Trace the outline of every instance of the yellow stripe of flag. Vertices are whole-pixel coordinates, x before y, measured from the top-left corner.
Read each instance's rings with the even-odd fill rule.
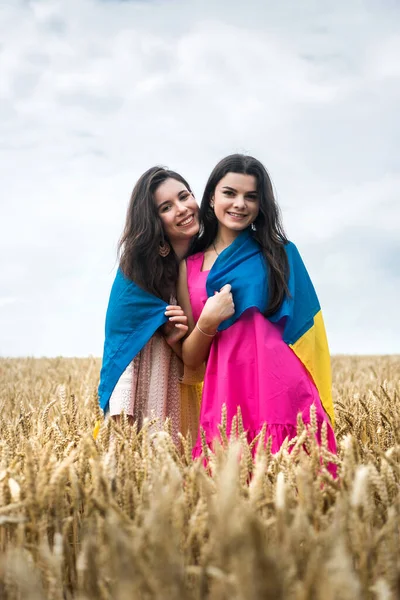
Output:
[[[333,426],[334,424],[334,412],[331,388],[332,388],[330,357],[325,327],[321,310],[314,316],[314,325],[293,344],[290,344],[290,346],[309,372],[318,390],[323,407],[330,419]]]

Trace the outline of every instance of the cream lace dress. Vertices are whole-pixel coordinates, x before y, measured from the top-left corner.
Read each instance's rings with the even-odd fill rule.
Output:
[[[109,405],[109,415],[114,416],[119,415],[123,412],[127,415],[132,416],[140,429],[145,418],[158,419],[152,427],[152,431],[161,430],[166,418],[170,419],[173,440],[178,444],[178,432],[182,432],[185,436],[189,431],[193,441],[196,439],[201,398],[201,387],[202,373],[185,372],[185,376],[182,362],[169,346],[160,332],[156,332],[140,352],[128,366],[119,379],[110,398]]]

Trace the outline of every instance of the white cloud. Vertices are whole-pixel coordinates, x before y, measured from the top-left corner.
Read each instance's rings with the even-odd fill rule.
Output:
[[[329,5],[308,0],[302,3],[250,0],[246,3],[208,0],[136,2],[89,0],[21,0],[1,7],[0,90],[0,172],[2,182],[0,236],[0,250],[3,257],[0,282],[0,354],[101,354],[104,314],[115,261],[115,251],[131,189],[139,174],[153,164],[165,164],[181,172],[190,181],[198,197],[215,162],[232,151],[248,151],[262,160],[270,171],[283,212],[286,228],[304,255],[320,296],[333,352],[400,352],[400,333],[394,307],[400,290],[397,266],[399,259],[398,237],[400,178],[400,159],[396,143],[400,135],[398,110],[400,91],[398,9],[392,2],[339,2]]]

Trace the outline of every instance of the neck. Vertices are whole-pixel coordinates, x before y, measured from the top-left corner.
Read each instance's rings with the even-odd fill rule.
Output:
[[[229,246],[238,236],[242,232],[238,231],[235,231],[220,227],[219,228],[216,237],[214,241],[215,246],[222,250]]]
[[[173,249],[179,261],[181,261],[186,254],[189,248],[190,242],[190,240],[184,239],[182,240],[176,240],[172,242],[171,243]]]

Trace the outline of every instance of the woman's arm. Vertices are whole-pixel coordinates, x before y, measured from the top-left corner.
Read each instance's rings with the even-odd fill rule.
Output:
[[[186,261],[181,261],[177,291],[178,301],[188,319],[188,333],[182,344],[182,361],[188,366],[195,369],[207,360],[211,344],[216,333],[220,323],[234,314],[234,307],[230,284],[226,285],[213,297],[208,299],[196,325],[194,322],[190,301],[187,283],[187,270]]]

